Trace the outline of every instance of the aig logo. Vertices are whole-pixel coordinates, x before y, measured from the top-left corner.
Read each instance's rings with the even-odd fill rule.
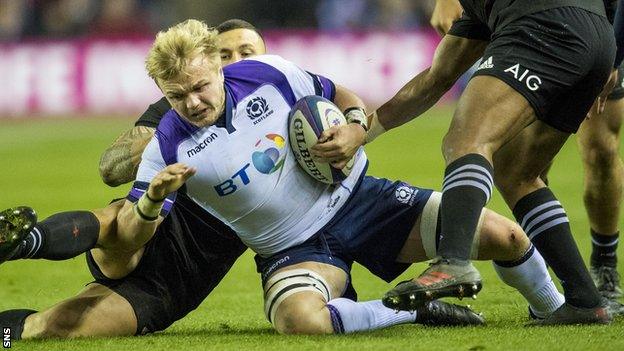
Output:
[[[510,67],[504,70],[504,72],[508,72],[513,74],[513,78],[521,82],[525,81],[524,82],[528,89],[534,91],[538,90],[542,82],[541,78],[536,75],[530,74],[530,70],[526,69],[520,74],[520,64],[515,65]]]

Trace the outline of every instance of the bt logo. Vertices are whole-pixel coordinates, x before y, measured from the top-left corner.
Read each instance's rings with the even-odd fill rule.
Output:
[[[246,164],[228,179],[213,187],[218,195],[222,197],[232,194],[240,188],[249,184],[250,180],[247,170],[252,163],[257,171],[263,174],[270,174],[282,168],[284,164],[286,153],[282,155],[280,151],[284,148],[286,141],[281,135],[275,134],[267,134],[265,138],[258,140],[255,145],[256,148],[262,148],[266,147],[266,143],[270,143],[269,147],[262,151],[255,151],[252,155],[252,162]]]

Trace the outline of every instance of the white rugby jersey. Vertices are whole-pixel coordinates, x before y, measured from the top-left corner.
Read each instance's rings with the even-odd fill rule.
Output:
[[[315,180],[299,167],[289,146],[288,135],[288,115],[295,102],[306,95],[320,95],[333,101],[336,88],[330,80],[307,72],[278,56],[265,54],[224,67],[226,98],[225,112],[215,125],[199,128],[185,121],[172,108],[163,118],[154,137],[144,151],[136,180],[128,198],[135,202],[145,190],[153,177],[167,165],[180,162],[197,169],[197,173],[185,183],[187,195],[210,213],[234,229],[244,243],[262,256],[268,256],[305,241],[323,227],[347,201],[353,188],[365,173],[367,158],[362,148],[358,151],[352,172],[348,178],[339,185],[329,186]],[[170,209],[174,196],[169,196],[164,210]]]

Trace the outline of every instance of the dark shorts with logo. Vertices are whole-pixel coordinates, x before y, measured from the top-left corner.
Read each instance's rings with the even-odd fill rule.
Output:
[[[473,76],[490,75],[502,80],[524,96],[533,107],[538,118],[556,129],[570,133],[576,132],[596,98],[601,91],[611,71],[615,53],[615,45],[612,27],[605,18],[585,10],[573,7],[560,7],[524,16],[510,23],[494,33],[483,57],[484,63],[491,57],[490,65],[482,64]]]
[[[196,308],[220,282],[239,256],[247,249],[230,228],[213,217],[208,215],[184,195],[178,195],[176,202],[169,214],[158,228],[153,238],[146,244],[144,254],[135,270],[124,278],[116,280],[105,277],[95,262],[91,254],[87,253],[87,263],[96,283],[105,285],[126,299],[134,310],[137,320],[137,335],[163,330]]]
[[[342,269],[349,274],[353,262],[359,263],[375,275],[388,282],[396,278],[408,268],[409,264],[395,262],[397,257],[422,210],[432,194],[432,190],[414,187],[400,181],[394,182],[384,179],[365,176],[353,190],[353,194],[343,207],[325,227],[305,242],[268,257],[256,256],[257,268],[264,284],[273,272],[281,268],[307,261],[326,263]],[[353,287],[349,284],[343,297],[356,299]]]
[[[608,100],[618,100],[624,98],[624,65],[620,65],[618,68],[618,79],[616,84],[612,91],[608,96]]]

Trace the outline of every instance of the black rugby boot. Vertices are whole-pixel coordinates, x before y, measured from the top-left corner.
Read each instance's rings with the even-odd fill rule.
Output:
[[[485,321],[481,314],[476,313],[468,307],[444,302],[439,300],[434,300],[426,303],[416,309],[416,323],[431,326],[465,326],[484,325]]]
[[[18,207],[12,208],[0,212],[0,263],[1,263],[11,258],[18,249],[22,242],[37,222],[37,217],[35,211],[29,207],[22,206]]]
[[[573,306],[567,303],[565,303],[551,314],[542,319],[536,319],[526,325],[528,326],[541,326],[564,325],[589,324],[609,324],[612,320],[611,309],[606,304],[606,300],[598,306],[593,308],[582,308]]]

